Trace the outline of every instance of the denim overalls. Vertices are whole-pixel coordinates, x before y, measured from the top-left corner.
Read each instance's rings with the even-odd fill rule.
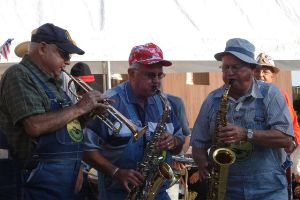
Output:
[[[77,120],[70,122],[65,126],[53,132],[41,136],[37,139],[37,143],[30,157],[25,163],[25,168],[23,171],[23,178],[24,200],[30,199],[43,200],[66,199],[70,200],[77,199],[78,195],[74,194],[74,189],[81,162],[83,145],[82,140],[83,134],[79,123]],[[55,96],[54,92],[49,89],[46,84],[39,79],[36,75],[32,73],[37,81],[41,84],[45,91],[51,102],[50,111],[54,112],[62,109],[63,107],[72,105],[70,99],[65,93],[63,99],[60,99]]]
[[[144,145],[145,137],[141,137],[138,141],[134,141],[132,135],[128,143],[114,164],[122,169],[136,169],[139,162],[141,162],[143,158],[144,154]],[[99,187],[99,191],[106,191],[99,194],[100,195],[99,199],[104,200],[122,200],[126,198],[127,193],[124,188],[117,180],[112,178],[109,176],[99,172],[99,182],[98,180]],[[138,119],[135,109],[133,104],[129,103],[125,97],[125,93],[127,81],[114,88],[110,92],[105,95],[110,96],[118,93],[121,100],[122,104],[124,104],[130,117],[131,121],[139,127],[142,127],[141,120]],[[166,200],[170,199],[166,191],[169,185],[166,180],[156,196],[156,200]],[[158,96],[154,96],[155,104],[155,111],[158,117],[162,114],[162,104]],[[165,162],[169,164],[171,163],[171,156],[168,151]],[[127,133],[131,135],[128,129]],[[127,129],[125,125],[123,129]],[[120,133],[122,135],[122,129]]]
[[[9,149],[8,143],[7,142],[6,137],[0,130],[0,149],[1,153],[0,162],[0,200],[4,199],[15,200],[20,198],[20,193],[18,185],[20,185],[20,180],[16,178],[19,177],[19,166],[17,163],[17,161],[10,158],[8,153]]]
[[[288,196],[287,191],[287,183],[284,169],[281,166],[282,158],[282,154],[281,150],[264,147],[264,146],[247,143],[252,148],[246,148],[246,146],[241,146],[236,153],[237,153],[237,160],[229,168],[229,174],[227,184],[227,190],[225,200],[287,200]],[[267,127],[266,110],[263,98],[254,98],[251,96],[247,96],[242,102],[240,107],[230,103],[227,116],[229,122],[250,129],[265,130],[270,129]],[[261,94],[264,96],[269,86],[264,83],[260,82],[258,84]],[[251,149],[249,155],[242,149]],[[246,106],[242,106],[248,101],[253,101]]]

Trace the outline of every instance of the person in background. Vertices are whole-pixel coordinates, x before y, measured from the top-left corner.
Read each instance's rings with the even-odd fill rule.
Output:
[[[270,56],[265,54],[266,53],[260,53],[257,58],[257,63],[258,61],[259,66],[255,71],[255,76],[257,80],[259,80],[263,81],[267,83],[271,83],[275,80],[276,76],[280,71],[281,70],[277,67],[276,67],[274,62]],[[299,144],[300,140],[300,128],[298,123],[298,119],[295,111],[293,107],[293,104],[289,97],[289,95],[285,91],[281,89],[281,92],[285,99],[291,116],[293,126],[294,134],[294,138],[297,145]]]
[[[77,195],[74,191],[75,183],[79,168],[82,154],[82,145],[83,135],[81,126],[78,118],[92,111],[104,113],[107,107],[103,102],[104,99],[102,93],[95,91],[91,91],[85,94],[80,101],[73,105],[68,95],[60,87],[61,81],[59,77],[63,68],[70,63],[70,56],[75,53],[81,55],[85,52],[77,47],[73,42],[68,31],[52,24],[47,23],[40,26],[32,35],[28,54],[25,55],[20,63],[14,65],[7,69],[2,77],[0,85],[0,127],[7,137],[8,142],[12,149],[12,156],[19,162],[22,169],[23,192],[25,200],[30,199],[76,199]]]
[[[77,78],[81,80],[89,86],[94,89],[97,90],[98,87],[95,81],[95,77],[91,72],[90,68],[87,63],[82,62],[78,62],[71,68],[70,73],[70,74],[76,78]],[[76,92],[80,95],[85,93],[85,92],[82,88],[75,84]]]
[[[258,61],[259,66],[255,71],[255,75],[256,79],[263,81],[267,83],[272,83],[275,79],[280,70],[278,67],[276,67],[274,62],[270,56],[264,53],[260,53],[257,58],[257,63]],[[292,103],[287,92],[281,89],[281,92],[284,97],[288,107],[292,121],[294,134],[294,138],[295,144],[288,148],[286,148],[286,152],[290,155],[294,150],[299,143],[300,141],[300,128],[298,123],[298,119]],[[286,172],[289,185],[288,189],[290,198],[288,199],[292,199],[293,192],[292,191],[292,183],[293,175],[291,175],[299,172],[291,171],[291,169],[295,169],[288,166]],[[298,156],[294,154],[293,157],[292,155],[294,165],[297,165],[298,160],[294,157]],[[289,157],[287,158],[290,159]]]
[[[148,126],[147,132],[135,142],[131,132],[124,124],[118,134],[114,134],[101,122],[97,119],[92,123],[88,124],[87,129],[85,146],[84,159],[93,167],[98,170],[99,180],[99,199],[104,200],[123,200],[134,187],[142,186],[146,178],[137,168],[138,164],[143,161],[145,146],[151,141],[162,114],[163,104],[154,90],[160,88],[161,80],[165,75],[163,72],[163,66],[171,66],[171,62],[163,59],[163,52],[158,46],[152,43],[145,44],[133,47],[130,54],[128,73],[129,80],[107,91],[105,95],[115,103],[111,104],[124,116],[133,122],[136,126],[141,127]],[[164,122],[166,130],[161,133],[159,140],[155,145],[155,150],[164,154],[164,162],[171,163],[171,154],[177,154],[181,152],[184,141],[184,137],[175,115],[171,109],[167,118]],[[170,199],[166,191],[170,183],[164,182],[155,199],[160,200],[166,200]],[[151,152],[145,152],[146,155]],[[147,167],[152,164],[148,163]]]
[[[190,136],[190,130],[185,110],[184,104],[181,98],[177,96],[175,96],[171,94],[166,94],[166,96],[177,118],[182,129],[183,134],[185,138],[185,140],[181,153],[182,156],[186,153],[189,148]],[[167,190],[168,193],[172,200],[173,199],[178,199],[179,194],[180,184],[175,184]],[[181,172],[186,169],[185,168],[185,164],[183,162],[177,161],[173,159],[172,166],[172,168],[176,170],[177,172]]]
[[[299,173],[295,175],[295,181],[296,185],[295,183],[293,190],[294,192],[293,196],[294,194],[293,199],[295,200],[300,199],[300,183],[299,185],[300,181],[300,177]]]
[[[208,167],[211,161],[207,151],[212,145],[221,144],[227,146],[233,150],[236,157],[236,161],[230,165],[227,180],[226,178],[227,190],[225,196],[225,200],[238,200],[247,199],[251,200],[258,199],[262,200],[281,199],[283,200],[288,198],[287,182],[284,169],[282,165],[286,158],[286,154],[284,148],[290,147],[293,141],[293,132],[291,120],[288,108],[280,91],[277,87],[271,84],[256,80],[254,74],[257,64],[254,58],[255,46],[247,40],[240,38],[234,38],[227,41],[225,51],[215,54],[216,60],[221,61],[224,85],[210,93],[203,103],[193,128],[191,138],[192,153],[194,159],[198,166],[200,180],[205,180],[209,173]],[[226,117],[227,125],[219,127],[225,123],[216,117],[220,115],[219,110],[224,108],[220,107],[220,103],[224,103],[225,99],[222,97],[227,86],[231,85],[228,95],[228,103],[226,100],[226,116],[220,116],[220,118]],[[210,149],[211,154],[214,151]]]
[[[185,142],[182,150],[184,153],[188,150],[189,146],[189,138],[191,133],[190,130],[188,120],[187,118],[184,104],[181,98],[177,96],[170,94],[166,94],[166,96],[177,118],[182,129],[183,135],[186,137]]]
[[[179,186],[176,184],[168,189],[168,193],[172,199],[179,199],[187,192],[189,196],[193,195],[194,200],[202,199],[206,197],[206,192],[207,188],[205,182],[199,182],[199,175],[198,170],[194,166],[188,167],[186,171],[186,163],[178,161],[174,159],[172,164],[172,168],[184,175],[183,176],[179,181]],[[168,99],[175,114],[182,128],[183,134],[185,137],[185,142],[183,146],[182,153],[181,151],[182,156],[186,154],[191,154],[190,147],[190,138],[191,134],[189,126],[183,101],[180,97],[169,94],[166,94]],[[185,183],[184,176],[188,176],[188,181],[189,182]],[[188,184],[187,189],[184,185]],[[184,174],[185,171],[187,174]],[[188,191],[184,190],[188,189]],[[190,165],[190,163],[187,164]]]
[[[294,199],[299,199],[300,197],[300,155],[300,149],[298,144],[296,148],[292,153],[291,156],[291,160],[293,161],[293,165],[291,166],[292,178],[292,190],[293,194],[292,194]]]

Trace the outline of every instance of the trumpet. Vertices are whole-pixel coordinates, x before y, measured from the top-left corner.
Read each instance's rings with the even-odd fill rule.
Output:
[[[94,115],[98,118],[111,129],[114,134],[119,134],[120,131],[122,127],[123,123],[129,128],[133,135],[136,142],[141,136],[143,136],[144,135],[148,127],[149,126],[145,126],[140,129],[142,130],[138,130],[138,127],[134,124],[117,110],[112,106],[109,103],[107,99],[104,99],[104,104],[108,105],[107,111],[109,115],[110,115],[117,120],[114,122],[110,121],[107,116],[100,114],[96,114]],[[70,86],[72,82],[86,92],[93,90],[89,85],[80,79],[73,76],[64,70],[61,70],[68,75],[71,80],[68,83],[68,88],[71,93],[78,99],[81,99],[81,97],[73,92],[70,88]]]

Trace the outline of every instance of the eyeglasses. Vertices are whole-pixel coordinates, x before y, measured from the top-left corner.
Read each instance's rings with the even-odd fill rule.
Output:
[[[244,63],[240,63],[236,64],[228,65],[224,64],[219,67],[222,69],[222,72],[228,72],[230,68],[232,72],[235,73],[237,72],[247,64]]]
[[[57,48],[58,52],[61,57],[62,58],[67,61],[70,61],[71,57],[71,54],[70,54],[62,49],[61,50],[58,46]]]
[[[149,79],[153,80],[157,77],[159,80],[163,79],[166,75],[167,74],[160,72],[162,73],[147,72],[143,75]]]

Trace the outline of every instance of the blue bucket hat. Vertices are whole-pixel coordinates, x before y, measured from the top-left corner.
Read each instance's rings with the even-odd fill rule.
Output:
[[[258,64],[254,58],[255,46],[247,40],[239,38],[234,38],[227,41],[226,46],[224,52],[221,52],[214,55],[214,56],[216,60],[221,61],[223,56],[226,54],[231,54],[243,61],[250,64],[254,64],[256,65]]]
[[[38,43],[43,42],[56,45],[61,49],[69,53],[69,54],[73,54],[75,53],[81,55],[85,53],[83,50],[76,46],[70,35],[68,31],[52,24],[51,23],[47,23],[43,25],[42,25],[37,29],[35,33],[32,34],[31,38],[31,42],[36,42]]]

